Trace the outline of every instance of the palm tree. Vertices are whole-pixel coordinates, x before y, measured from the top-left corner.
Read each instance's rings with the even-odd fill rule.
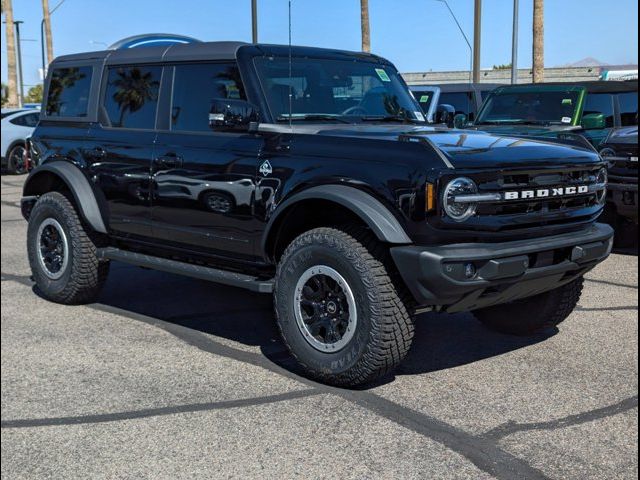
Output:
[[[12,2],[11,0],[2,0],[2,11],[5,16],[6,27],[5,29],[6,35],[7,57],[8,82],[7,87],[8,91],[7,100],[7,106],[18,106],[17,77],[17,64],[16,55],[15,30],[13,17]]]
[[[127,112],[134,112],[142,108],[147,101],[151,101],[156,99],[159,82],[156,80],[152,80],[152,73],[148,72],[143,74],[139,68],[134,68],[128,71],[124,69],[119,69],[117,73],[118,77],[112,84],[119,89],[113,95],[114,101],[119,105],[120,111],[120,117],[116,126],[123,126],[124,117]]]
[[[368,0],[361,0],[361,20],[362,42],[362,51],[367,52],[371,52],[370,37],[370,28],[369,11]]]
[[[534,0],[533,27],[533,83],[544,82],[544,0]]]
[[[49,4],[48,0],[42,0],[43,17],[44,21],[45,34],[47,54],[47,58],[49,63],[53,60],[53,52],[52,37],[51,22],[50,17]]]

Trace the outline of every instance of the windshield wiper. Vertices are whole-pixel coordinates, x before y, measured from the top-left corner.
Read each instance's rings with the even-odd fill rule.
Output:
[[[295,114],[291,116],[287,115],[281,115],[277,117],[277,122],[302,121],[335,121],[339,123],[349,124],[354,123],[349,120],[341,117],[337,115],[327,114]]]
[[[402,115],[366,115],[359,117],[361,121],[366,122],[390,122],[413,123],[411,124],[419,123],[418,121]]]

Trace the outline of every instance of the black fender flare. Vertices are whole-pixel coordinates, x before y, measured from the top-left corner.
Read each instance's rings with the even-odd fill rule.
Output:
[[[106,234],[107,230],[104,219],[94,192],[92,187],[88,180],[81,170],[72,163],[65,161],[54,161],[41,165],[32,171],[26,181],[23,190],[23,197],[29,197],[38,196],[47,192],[42,192],[35,187],[37,179],[46,171],[56,176],[65,183],[72,194],[74,198],[81,215],[95,231]]]
[[[395,216],[390,212],[388,208],[373,196],[363,191],[353,187],[342,185],[322,185],[313,187],[292,195],[281,203],[269,220],[264,232],[261,245],[262,251],[266,251],[267,243],[273,226],[280,216],[291,206],[301,201],[314,199],[332,201],[349,209],[365,222],[371,229],[379,240],[387,243],[404,245],[413,243]]]

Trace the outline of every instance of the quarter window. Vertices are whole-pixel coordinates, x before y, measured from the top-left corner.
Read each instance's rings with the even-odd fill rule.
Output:
[[[175,69],[171,115],[171,129],[183,131],[210,131],[209,122],[209,116],[212,100],[221,98],[226,99],[246,99],[238,68],[233,62],[225,64],[205,64],[177,65]]]
[[[31,113],[16,117],[10,120],[10,123],[21,126],[31,127],[35,127],[38,123],[40,114],[38,113]]]
[[[622,93],[618,96],[619,100],[621,119],[622,126],[629,126],[638,125],[638,92],[630,92],[628,93]]]
[[[48,89],[46,111],[47,116],[66,117],[83,117],[87,116],[90,89],[92,73],[92,66],[80,67],[58,68],[53,70]]]
[[[103,102],[104,113],[108,119],[109,126],[121,128],[146,129],[155,129],[155,121],[162,68],[162,66],[122,66],[124,67],[109,67],[106,87]]]

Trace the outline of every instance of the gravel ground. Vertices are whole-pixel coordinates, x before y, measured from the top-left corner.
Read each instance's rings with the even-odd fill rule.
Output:
[[[301,377],[276,334],[270,297],[116,263],[98,304],[70,307],[49,303],[34,291],[26,258],[26,226],[18,207],[23,177],[2,176],[1,294],[2,478],[333,478],[534,479],[638,478],[638,250],[617,253],[589,274],[579,309],[553,334],[523,340],[489,332],[468,315],[424,314],[417,319],[417,333],[411,353],[395,376],[367,389],[348,391],[320,385]]]

